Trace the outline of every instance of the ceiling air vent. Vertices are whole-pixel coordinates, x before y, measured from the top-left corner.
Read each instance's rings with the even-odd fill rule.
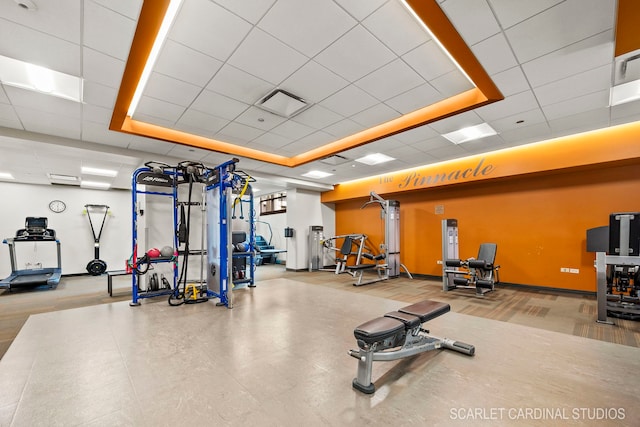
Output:
[[[320,163],[322,163],[333,166],[341,165],[350,161],[350,159],[340,155],[332,155],[319,160]]]
[[[289,118],[299,113],[310,106],[304,99],[281,89],[276,89],[254,104],[258,107],[272,113],[282,117]]]

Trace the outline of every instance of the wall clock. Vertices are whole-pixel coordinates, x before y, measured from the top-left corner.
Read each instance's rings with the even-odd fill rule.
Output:
[[[64,211],[66,209],[66,205],[63,201],[59,200],[54,200],[49,203],[49,208],[52,212],[56,213],[60,213]]]

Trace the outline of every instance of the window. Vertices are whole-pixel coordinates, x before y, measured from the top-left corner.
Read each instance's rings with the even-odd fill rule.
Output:
[[[270,195],[264,196],[260,198],[260,214],[263,215],[282,213],[286,212],[286,193],[275,193]]]

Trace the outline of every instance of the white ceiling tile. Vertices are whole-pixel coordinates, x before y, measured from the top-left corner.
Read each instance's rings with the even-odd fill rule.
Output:
[[[154,67],[154,71],[183,81],[200,87],[204,87],[221,67],[223,62],[176,42],[172,40],[167,40],[164,45]],[[186,68],[185,64],[190,64]]]
[[[272,133],[286,137],[291,139],[296,140],[305,136],[313,132],[314,128],[296,122],[291,120],[289,120],[276,127],[271,130]]]
[[[376,99],[354,85],[350,85],[331,96],[320,103],[323,106],[337,113],[344,117],[348,117],[374,105],[377,103]]]
[[[210,152],[207,150],[200,149],[195,147],[186,146],[178,144],[173,144],[173,146],[169,152],[168,155],[176,158],[195,161],[196,160],[200,160],[206,157]]]
[[[499,24],[495,18],[491,9],[485,0],[476,0],[472,1],[464,0],[448,0],[441,5],[444,12],[468,45],[473,45],[498,33],[500,30]]]
[[[568,99],[564,101],[544,106],[542,108],[547,119],[552,120],[592,110],[596,110],[608,107],[609,101],[609,90],[603,90],[592,93],[586,95]]]
[[[128,144],[128,148],[132,150],[137,150],[152,153],[158,154],[165,155],[172,149],[174,144],[169,142],[154,140],[147,138],[139,137],[135,136]]]
[[[69,138],[76,139],[80,139],[81,131],[81,121],[78,117],[73,117],[21,107],[16,107],[16,112],[24,126],[24,129],[28,131]]]
[[[394,138],[400,141],[405,144],[412,144],[430,139],[434,137],[439,136],[439,133],[428,125],[424,125],[400,133],[395,135],[394,134]]]
[[[6,94],[4,89],[4,85],[1,84],[1,81],[0,84],[0,104],[9,104],[10,102]]]
[[[415,49],[403,55],[402,59],[426,80],[428,81],[457,69],[453,62],[449,58],[439,47],[434,41],[430,41],[421,45]]]
[[[468,155],[466,151],[458,145],[452,144],[448,145],[450,146],[445,146],[427,151],[427,155],[428,154],[437,160],[440,161],[450,160]]]
[[[88,47],[119,59],[126,60],[129,54],[129,50],[136,26],[136,22],[133,20],[111,10],[103,7],[95,3],[89,1],[84,3],[84,17],[85,21],[83,27],[83,44]]]
[[[520,66],[517,66],[510,69],[503,71],[492,76],[492,79],[504,96],[507,97],[523,91],[530,90],[529,84]]]
[[[616,6],[616,2],[596,0],[568,0],[546,10],[506,30],[506,35],[520,62],[526,62],[607,30],[613,27]],[[580,11],[579,26],[569,24],[576,21],[576,11],[578,7]]]
[[[555,5],[564,0],[547,0],[525,1],[501,0],[488,0],[495,14],[503,29],[508,28]]]
[[[442,134],[454,131],[470,126],[481,124],[484,120],[478,116],[475,111],[467,111],[429,124],[429,127],[438,133]]]
[[[608,90],[611,85],[612,66],[609,64],[595,69],[538,87],[534,89],[534,94],[542,107],[603,90]]]
[[[431,80],[431,85],[443,95],[449,97],[471,89],[474,87],[470,81],[461,73],[457,69],[455,70]]]
[[[398,55],[402,55],[422,44],[430,40],[430,36],[400,2],[396,1],[387,2],[387,3],[373,13],[364,20],[363,24],[368,30],[388,47]]]
[[[292,75],[283,82],[279,87],[308,101],[315,103],[321,101],[332,94],[345,87],[349,84],[346,80],[314,61],[309,61]]]
[[[286,119],[284,118],[264,110],[258,108],[252,105],[236,118],[235,121],[249,126],[267,131],[284,122]]]
[[[350,117],[355,122],[365,127],[372,127],[387,122],[400,116],[398,112],[383,104],[378,104]]]
[[[505,98],[504,100],[493,103],[479,108],[475,110],[482,119],[488,122],[499,119],[512,116],[519,113],[529,111],[536,108],[540,108],[535,97],[531,91],[525,91]]]
[[[492,75],[516,66],[517,62],[514,55],[503,34],[499,33],[476,44],[471,48],[473,52],[488,73]]]
[[[444,99],[443,95],[438,92],[435,88],[428,83],[425,83],[417,87],[392,98],[386,101],[386,104],[403,114],[406,114],[414,111],[420,108],[433,104]]]
[[[497,135],[487,137],[467,142],[459,145],[462,149],[470,155],[485,153],[497,150],[504,147],[505,144],[501,137]]]
[[[511,116],[491,121],[489,124],[499,133],[510,130],[528,126],[535,124],[546,122],[546,118],[540,109],[536,107],[536,109],[515,114]],[[521,123],[516,123],[520,121],[524,121]]]
[[[117,90],[111,87],[109,87],[90,81],[84,81],[83,98],[84,103],[98,106],[106,108],[113,108],[117,95]]]
[[[309,57],[313,57],[357,24],[355,20],[333,2],[327,1],[301,2],[297,0],[280,0],[271,8],[259,23],[259,27],[298,51]]]
[[[215,2],[253,24],[257,23],[272,6],[276,0],[252,0],[251,2],[247,2],[234,0],[215,0]]]
[[[227,141],[227,137],[233,138],[230,141],[245,141],[245,143],[240,145],[246,145],[246,141],[250,141],[256,138],[264,133],[264,130],[238,123],[234,122],[230,122],[229,124],[219,131],[216,135],[216,139],[220,139],[222,141]]]
[[[85,121],[82,125],[82,140],[85,141],[120,147],[127,147],[131,139],[131,136],[125,133],[117,132],[109,130],[107,126],[92,122]]]
[[[616,122],[616,124],[625,123],[629,121],[637,121],[640,116],[640,100],[635,101],[617,105],[610,108],[611,112],[611,118],[612,122]],[[630,118],[633,120],[628,120]]]
[[[81,104],[77,102],[33,91],[7,86],[5,90],[13,106],[18,107],[22,107],[78,119],[81,117]]]
[[[116,12],[124,15],[132,19],[137,20],[139,15],[143,0],[91,0],[102,5],[103,7],[108,8]]]
[[[356,133],[362,130],[362,126],[349,119],[345,119],[324,128],[323,130],[328,133],[332,135],[337,139],[340,139],[345,137]]]
[[[175,123],[185,111],[184,107],[164,101],[146,96],[142,96],[133,118],[139,121],[139,116],[146,115],[158,118],[171,123]]]
[[[17,23],[21,26],[32,29],[44,34],[48,34],[57,38],[76,44],[80,44],[81,1],[63,1],[53,2],[41,1],[37,2],[37,10],[33,11],[27,10],[18,6],[16,2],[0,2],[0,16],[7,20]]]
[[[134,115],[133,119],[150,124],[156,125],[168,128],[172,128],[177,121],[169,119],[151,115],[141,112],[139,108]],[[158,105],[153,108],[159,107],[157,108],[162,109],[165,107],[162,105]],[[157,114],[163,114],[161,112]]]
[[[333,136],[321,131],[318,131],[311,134],[305,136],[285,146],[284,149],[297,154],[319,147],[333,141]]]
[[[0,55],[47,67],[54,70],[76,76],[80,76],[81,65],[79,45],[55,37],[14,23],[0,18]]]
[[[355,82],[356,85],[378,99],[384,101],[424,84],[425,80],[409,67],[402,59],[397,59]]]
[[[609,112],[608,108],[601,108],[599,109],[591,109],[582,113],[564,117],[549,121],[549,124],[552,130],[554,136],[562,136],[601,128],[609,126]]]
[[[225,126],[229,121],[218,117],[216,117],[193,109],[189,109],[178,119],[177,127],[186,126],[194,127],[206,131],[210,134],[217,132]]]
[[[292,74],[309,60],[304,56],[258,28],[254,28],[229,59],[229,64],[241,69],[259,78],[277,85]]]
[[[542,141],[551,137],[551,130],[547,122],[532,125],[505,131],[500,134],[501,138],[510,146],[516,146],[534,142]]]
[[[259,136],[252,141],[252,145],[254,143],[273,148],[280,148],[294,141],[290,138],[289,138],[272,133],[269,132]]]
[[[0,104],[0,127],[6,127],[13,128],[22,129],[22,125],[12,106],[5,104]]]
[[[82,105],[82,115],[83,121],[88,121],[109,126],[113,113],[112,108],[102,107],[86,103]]]
[[[595,68],[611,63],[614,53],[614,38],[613,31],[609,30],[562,48],[558,50],[523,64],[522,67],[533,88],[580,73],[586,70]]]
[[[119,88],[121,81],[125,65],[124,61],[119,60],[92,49],[84,47],[82,51],[83,69],[82,77],[87,81],[91,81],[113,88]]]
[[[313,128],[320,129],[342,120],[344,117],[339,114],[322,106],[315,104],[301,113],[291,119],[297,122],[309,126]]]
[[[355,81],[376,69],[393,60],[396,55],[359,24],[333,44],[316,56],[315,60],[324,66],[330,69],[351,82]]]
[[[414,143],[411,145],[421,151],[426,152],[443,148],[448,148],[453,144],[441,136],[437,136],[425,140]]]
[[[229,65],[225,63],[206,88],[210,90],[247,104],[254,104],[268,94],[274,87],[272,84],[260,79],[245,72]]]
[[[185,107],[189,106],[194,100],[201,90],[199,87],[165,75],[153,72],[150,77],[148,82],[143,92],[143,96],[147,96]]]
[[[334,0],[338,5],[343,8],[356,19],[361,21],[377,9],[388,0]]]
[[[248,108],[248,105],[230,98],[208,90],[204,90],[194,101],[190,108],[228,120],[232,120]]]
[[[277,155],[290,156],[297,154],[287,149],[282,146],[276,149],[269,145],[257,142],[258,137],[246,145],[248,146],[246,147],[267,153],[272,153],[277,149]]]
[[[213,57],[222,61],[226,61],[240,41],[244,39],[251,29],[252,25],[220,6],[208,0],[189,0],[183,4],[169,33],[168,38],[184,45]]]

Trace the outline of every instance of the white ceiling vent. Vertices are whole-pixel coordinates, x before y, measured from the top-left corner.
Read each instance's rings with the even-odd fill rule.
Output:
[[[334,166],[340,165],[346,163],[350,161],[350,159],[340,155],[333,155],[324,158],[318,161],[321,163]]]
[[[281,89],[276,89],[254,104],[258,107],[277,115],[287,118],[292,117],[310,106],[304,99]]]

